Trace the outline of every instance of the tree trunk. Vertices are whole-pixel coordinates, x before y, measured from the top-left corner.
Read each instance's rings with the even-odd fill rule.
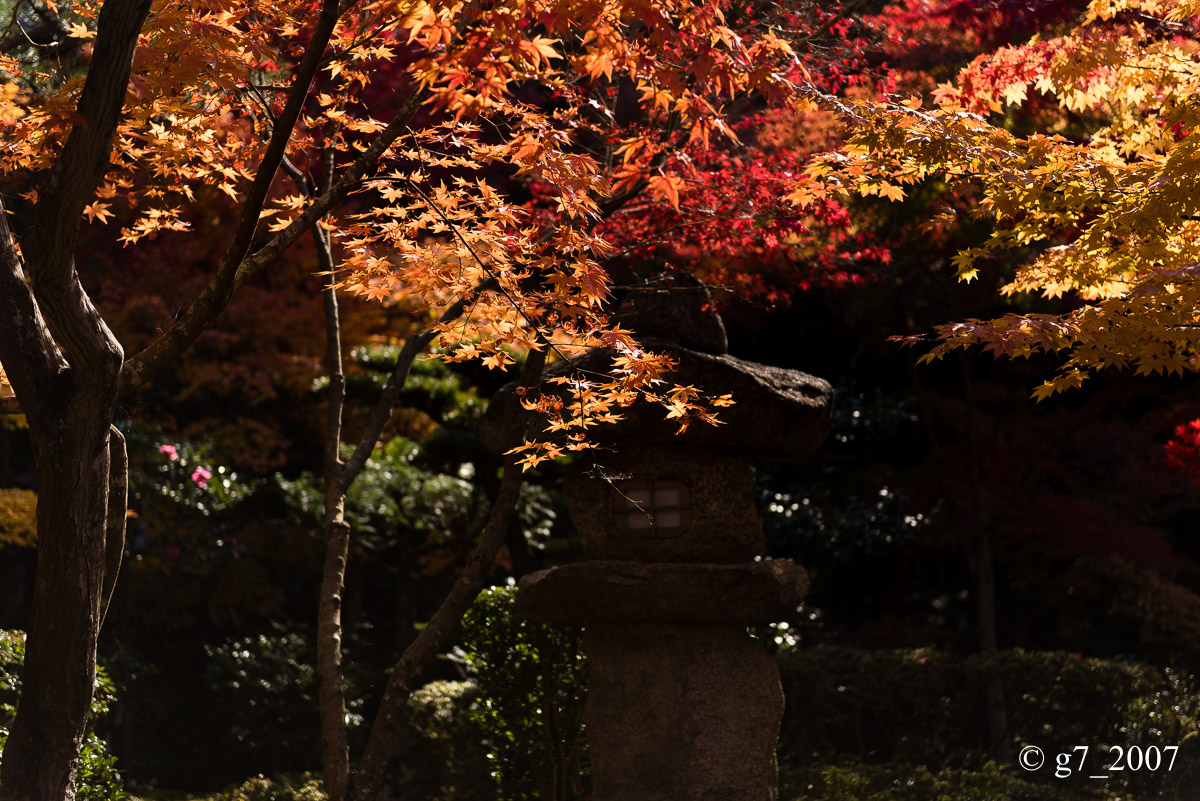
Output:
[[[107,401],[79,391],[56,412],[50,425],[37,425],[32,413],[30,427],[39,479],[37,521],[39,542],[34,603],[27,645],[22,692],[16,716],[5,747],[0,780],[0,801],[61,801],[75,797],[71,779],[88,720],[96,670],[95,659],[106,573],[105,548],[110,465],[109,430],[116,381]]]
[[[964,391],[974,524],[974,553],[968,554],[968,561],[973,565],[976,584],[980,652],[985,656],[995,655],[998,651],[996,627],[996,594],[995,571],[991,539],[991,529],[995,522],[990,510],[982,480],[982,470],[969,355],[964,353],[960,361]],[[993,674],[985,690],[986,715],[988,730],[988,756],[998,764],[1008,764],[1011,754],[1003,686],[998,674]]]
[[[106,0],[98,15],[92,57],[76,111],[78,116],[55,163],[41,175],[31,222],[23,240],[23,259],[9,230],[5,210],[0,205],[0,357],[27,418],[38,477],[38,557],[33,611],[27,639],[21,696],[0,767],[0,801],[61,801],[75,798],[71,780],[90,711],[96,669],[95,658],[109,568],[106,562],[111,459],[115,453],[123,471],[123,446],[109,443],[124,352],[87,296],[75,268],[74,253],[84,209],[109,166],[113,138],[119,122],[139,34],[152,0]],[[128,486],[119,474],[113,488]]]
[[[326,547],[323,566],[318,618],[317,661],[323,766],[326,786],[331,801],[344,801],[349,783],[349,754],[344,672],[342,666],[342,612],[346,570],[349,556],[350,528],[344,518],[345,495],[348,483],[344,477],[345,465],[340,456],[341,430],[345,391],[345,381],[341,351],[340,320],[329,236],[318,226],[313,226],[312,233],[320,267],[325,274],[323,297],[326,328],[326,350],[325,361],[330,380],[330,388],[325,437],[325,464],[326,478],[323,532]],[[325,151],[326,181],[332,165],[330,151]]]
[[[998,652],[996,628],[996,597],[995,576],[990,535],[987,530],[981,530],[978,535],[977,564],[978,615],[979,619],[980,649],[983,656],[994,655]],[[989,757],[999,764],[1008,764],[1011,754],[1003,686],[998,674],[993,674],[986,688],[986,699],[989,746],[988,751]]]

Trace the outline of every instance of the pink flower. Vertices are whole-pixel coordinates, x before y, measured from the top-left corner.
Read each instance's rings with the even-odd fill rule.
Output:
[[[205,488],[208,481],[212,476],[212,473],[204,467],[199,467],[192,473],[191,477],[192,481],[201,489]]]
[[[167,455],[170,461],[176,461],[179,459],[177,449],[175,446],[168,444],[163,444],[158,447],[158,452]]]

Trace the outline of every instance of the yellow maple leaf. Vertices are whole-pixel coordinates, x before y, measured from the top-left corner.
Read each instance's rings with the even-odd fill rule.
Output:
[[[107,222],[107,219],[114,216],[109,210],[110,204],[96,201],[83,209],[83,215],[88,218],[89,222],[99,219],[101,223]]]
[[[67,26],[67,33],[68,37],[78,39],[92,39],[96,35],[94,31],[79,23],[72,23]]]
[[[879,195],[892,201],[897,202],[903,200],[905,196],[904,190],[900,187],[893,184],[885,183],[880,185],[879,190]]]
[[[1018,105],[1027,98],[1026,85],[1023,81],[1011,85],[1004,89],[1003,94],[1006,103],[1012,105]]]

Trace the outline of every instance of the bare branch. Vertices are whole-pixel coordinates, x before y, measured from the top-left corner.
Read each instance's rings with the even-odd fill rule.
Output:
[[[326,545],[319,606],[317,656],[323,768],[330,801],[344,801],[349,784],[349,752],[344,672],[342,666],[342,600],[349,549],[350,529],[344,518],[345,498],[340,478],[343,466],[339,451],[345,392],[340,319],[330,235],[317,222],[311,229],[321,271],[324,275],[323,297],[326,331],[325,367],[330,380],[325,437],[325,467],[326,481],[323,532]],[[285,158],[284,168],[303,193],[313,194],[312,183]],[[333,168],[333,152],[327,148],[323,154],[324,164],[322,192],[328,190]]]
[[[350,527],[339,513],[337,519],[326,523],[324,532],[326,549],[323,566],[318,624],[317,662],[322,759],[325,782],[330,801],[345,801],[349,782],[349,753],[344,672],[342,666],[342,627],[341,622],[342,600],[349,549]],[[339,498],[338,508],[344,507],[344,498]]]
[[[389,680],[360,765],[353,778],[350,801],[369,801],[375,797],[384,774],[396,729],[418,677],[445,645],[459,621],[483,586],[493,567],[496,554],[503,542],[520,496],[522,473],[514,458],[508,457],[499,491],[481,539],[449,594],[397,663]],[[528,389],[539,385],[546,357],[545,350],[529,353],[520,384]]]
[[[115,426],[110,426],[109,437],[109,488],[104,550],[105,554],[105,568],[101,595],[100,624],[102,628],[109,607],[123,557],[125,539],[128,498],[128,461],[125,437]]]
[[[51,384],[53,377],[65,369],[66,365],[51,336],[24,276],[23,267],[7,222],[7,212],[0,200],[0,360],[17,395],[37,405],[45,394],[52,391]],[[0,398],[0,411],[6,414],[21,413],[21,407],[17,398]]]
[[[66,38],[65,26],[57,18],[49,21],[44,21],[27,30],[21,26],[16,16],[18,8],[14,7],[12,21],[8,27],[17,27],[19,32],[0,41],[0,52],[6,53],[19,47],[28,46],[44,48],[57,48],[61,40]]]
[[[353,453],[340,472],[338,483],[338,491],[343,494],[361,471],[376,444],[402,390],[415,359],[439,333],[439,327],[460,317],[466,308],[466,302],[461,299],[448,308],[439,318],[438,323],[408,338],[397,357],[396,364],[381,394],[367,427]],[[483,291],[486,287],[482,284],[476,291]]]

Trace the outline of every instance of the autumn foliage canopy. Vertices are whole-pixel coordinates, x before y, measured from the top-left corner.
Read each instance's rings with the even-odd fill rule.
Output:
[[[639,396],[663,403],[683,423],[714,420],[701,395],[653,389],[671,362],[641,349],[630,332],[608,327],[603,307],[610,294],[606,260],[653,252],[675,264],[706,269],[710,280],[774,302],[780,289],[822,273],[844,281],[846,260],[868,260],[878,253],[847,236],[845,210],[832,199],[802,213],[782,201],[802,176],[807,154],[785,142],[799,85],[809,79],[836,90],[857,62],[838,8],[745,3],[612,2],[608,0],[432,4],[417,2],[155,3],[141,32],[125,104],[104,178],[81,212],[92,225],[107,225],[125,248],[197,230],[198,197],[215,189],[243,207],[231,246],[202,298],[162,325],[165,336],[125,364],[123,392],[140,385],[209,320],[215,307],[276,260],[317,222],[332,239],[340,289],[435,318],[458,300],[467,307],[438,330],[445,358],[501,368],[532,348],[562,359],[585,348],[612,348],[620,365],[616,374],[577,381],[578,413],[546,409],[568,435],[560,445],[540,445],[530,463],[582,444],[585,418],[611,419]],[[24,187],[19,201],[8,203],[19,218],[39,201],[35,177],[52,164],[75,123],[101,3],[81,3],[68,10],[73,60],[6,57],[0,67],[14,79],[2,85],[0,172],[7,186]],[[782,264],[785,272],[764,278],[754,261]],[[309,91],[296,91],[294,76],[311,74]]]
[[[1200,368],[1200,286],[1195,279],[1198,267],[1198,139],[1195,101],[1200,79],[1197,19],[1200,9],[1195,3],[1097,0],[1086,8],[1077,26],[977,57],[954,79],[935,87],[932,106],[916,95],[886,103],[850,103],[825,96],[854,128],[848,148],[810,169],[814,184],[794,196],[801,203],[832,188],[903,201],[910,186],[940,180],[950,188],[970,186],[980,198],[967,214],[995,222],[985,241],[958,254],[953,263],[960,278],[973,279],[982,265],[1016,254],[1024,258],[1001,292],[1015,298],[1076,298],[1069,312],[1012,314],[991,321],[971,320],[940,326],[931,358],[974,343],[997,355],[1022,356],[1044,351],[1063,355],[1061,370],[1034,393],[1038,398],[1080,384],[1087,376],[1109,368],[1132,368],[1139,373],[1179,373]],[[961,208],[929,223],[934,228],[956,224]]]

